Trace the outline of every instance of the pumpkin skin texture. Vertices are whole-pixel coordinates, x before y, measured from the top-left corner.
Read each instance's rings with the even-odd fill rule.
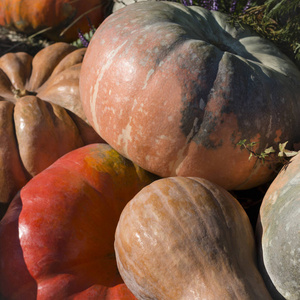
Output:
[[[104,19],[106,12],[106,8],[111,1],[105,0],[91,0],[87,1],[81,0],[76,1],[68,0],[0,0],[0,25],[13,29],[17,31],[32,34],[51,27],[51,30],[46,31],[45,35],[53,40],[70,42],[78,38],[78,28],[84,32],[89,31],[89,27],[86,17],[84,17],[79,20],[68,30],[62,36],[60,35],[63,30],[76,19],[88,11],[94,8],[95,9],[86,15],[91,21],[93,25],[98,26]]]
[[[298,153],[280,172],[270,186],[263,199],[258,218],[256,230],[256,236],[258,248],[259,268],[262,275],[273,299],[284,299],[295,300],[300,298],[300,270],[299,266],[300,256],[300,241],[299,237],[300,229],[300,184],[300,156]]]
[[[178,3],[164,2],[142,2],[129,5],[113,13],[99,26],[90,43],[83,61],[80,78],[80,92],[84,110],[90,123],[106,142],[122,154],[145,169],[162,177],[177,176],[192,176],[205,178],[220,185],[229,190],[238,189],[249,189],[274,179],[273,165],[261,163],[255,159],[248,160],[249,152],[241,150],[237,143],[245,138],[249,142],[257,142],[255,150],[259,152],[271,146],[287,140],[292,144],[300,140],[299,130],[299,117],[300,74],[296,66],[271,43],[246,29],[232,27],[224,14],[195,6],[186,7]]]
[[[120,0],[114,0],[114,2],[112,12],[114,12],[120,9],[125,7],[126,6],[133,4],[137,2],[150,1],[159,1],[157,0],[122,0],[124,1]]]
[[[34,58],[26,53],[9,53],[0,57],[0,162],[1,166],[0,173],[0,203],[9,203],[20,188],[31,178],[43,170],[67,152],[91,143],[103,142],[103,140],[88,123],[81,105],[79,93],[79,74],[83,57],[86,49],[78,49],[66,43],[56,43],[38,52]]]
[[[115,249],[118,268],[125,283],[138,299],[213,299],[271,299],[256,266],[255,242],[252,228],[246,213],[236,199],[223,189],[205,179],[180,177],[171,177],[158,180],[142,189],[124,208],[117,226],[115,237]]]
[[[35,177],[25,185],[11,203],[6,214],[0,223],[0,236],[1,240],[0,251],[0,293],[9,299],[135,299],[124,284],[118,272],[114,252],[114,234],[120,214],[125,205],[142,188],[153,181],[156,177],[136,166],[130,161],[120,155],[107,144],[91,144],[68,153]]]

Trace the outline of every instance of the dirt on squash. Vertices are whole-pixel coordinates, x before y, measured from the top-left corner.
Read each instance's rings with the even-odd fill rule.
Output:
[[[0,57],[5,54],[11,52],[15,53],[18,52],[25,52],[33,56],[39,51],[45,47],[51,44],[52,42],[38,36],[32,37],[6,28],[0,25]]]

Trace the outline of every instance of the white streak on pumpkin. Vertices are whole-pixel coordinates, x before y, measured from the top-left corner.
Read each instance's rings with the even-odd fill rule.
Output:
[[[104,75],[104,74],[110,67],[114,61],[115,56],[117,55],[120,50],[124,47],[127,42],[127,40],[126,40],[118,47],[115,50],[111,51],[108,57],[106,62],[102,67],[100,70],[99,74],[98,74],[96,83],[95,83],[91,99],[91,107],[92,117],[93,123],[97,132],[99,132],[99,127],[97,119],[97,114],[96,107],[97,99],[99,88],[100,83]]]
[[[131,116],[128,123],[124,129],[122,129],[122,133],[118,136],[117,143],[119,145],[121,145],[121,143],[124,143],[124,148],[123,146],[125,156],[129,155],[128,154],[128,142],[131,142],[132,140],[131,134],[132,128],[132,126],[130,125],[132,118]]]
[[[19,239],[21,239],[24,235],[24,237],[27,236],[28,232],[28,229],[26,225],[20,224],[19,225]]]
[[[145,80],[144,85],[142,89],[144,90],[147,86],[148,81],[153,73],[154,73],[154,69],[151,69],[148,73]]]

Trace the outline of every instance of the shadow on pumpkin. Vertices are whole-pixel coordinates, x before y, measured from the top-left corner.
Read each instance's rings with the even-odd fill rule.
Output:
[[[269,275],[264,263],[264,255],[262,245],[262,239],[263,233],[264,231],[260,220],[260,216],[259,215],[257,219],[256,230],[256,241],[258,257],[258,267],[261,274],[268,290],[269,290],[270,294],[274,300],[285,300],[286,298],[285,299],[279,291],[278,291]]]
[[[37,284],[30,274],[25,263],[22,249],[20,244],[18,223],[20,214],[22,209],[22,203],[18,193],[10,204],[6,213],[0,223],[0,238],[1,242],[0,247],[0,300],[17,299],[36,299],[37,293]]]

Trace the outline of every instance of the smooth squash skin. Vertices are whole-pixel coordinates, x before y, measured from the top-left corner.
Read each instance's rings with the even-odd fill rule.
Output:
[[[100,143],[104,141],[88,123],[82,108],[79,92],[79,77],[81,65],[86,49],[79,49],[66,43],[56,43],[38,52],[34,57],[22,52],[14,53],[8,53],[0,57],[0,161],[1,165],[0,172],[0,204],[8,204],[19,190],[33,177],[50,165],[60,157],[70,151],[90,143]]]
[[[53,40],[69,42],[76,40],[78,37],[78,28],[85,32],[89,30],[88,17],[94,26],[98,26],[103,20],[106,15],[106,11],[111,1],[107,0],[91,0],[87,1],[83,0],[78,0],[74,1],[70,0],[0,0],[0,25],[22,32],[29,34],[35,33],[45,29],[48,30],[43,34],[45,35]],[[62,35],[61,34],[64,29],[76,20],[78,19],[73,26]]]
[[[298,153],[280,172],[270,186],[263,199],[258,218],[256,230],[256,236],[258,248],[259,264],[259,268],[272,297],[277,300],[285,299],[292,300],[300,299],[300,207],[300,156]]]
[[[278,147],[278,142],[289,141],[289,149],[300,140],[299,126],[300,98],[300,73],[294,64],[271,43],[246,28],[234,27],[230,24],[226,15],[196,6],[186,7],[179,3],[156,1],[146,1],[128,5],[109,16],[98,28],[90,43],[83,61],[80,78],[80,92],[84,110],[90,123],[103,139],[123,155],[149,171],[163,177],[176,176],[193,176],[205,178],[220,185],[229,190],[248,189],[257,186],[274,178],[273,165],[261,163],[255,159],[249,160],[249,153],[237,146],[238,141],[246,139],[250,142],[256,142],[255,150],[259,152],[271,146]]]
[[[171,177],[158,180],[145,187],[127,204],[122,213],[115,233],[115,249],[118,268],[125,283],[138,299],[181,300],[214,300],[218,299],[231,300],[271,299],[256,265],[256,251],[253,231],[247,215],[237,200],[222,188],[204,179],[180,177]]]
[[[136,166],[106,144],[92,144],[72,151],[61,158],[26,184],[12,202],[6,214],[0,223],[0,293],[6,299],[40,299],[109,299],[113,300],[122,299],[135,299],[123,282],[118,272],[114,252],[114,235],[120,213],[129,200],[145,186],[153,181],[156,177]]]

